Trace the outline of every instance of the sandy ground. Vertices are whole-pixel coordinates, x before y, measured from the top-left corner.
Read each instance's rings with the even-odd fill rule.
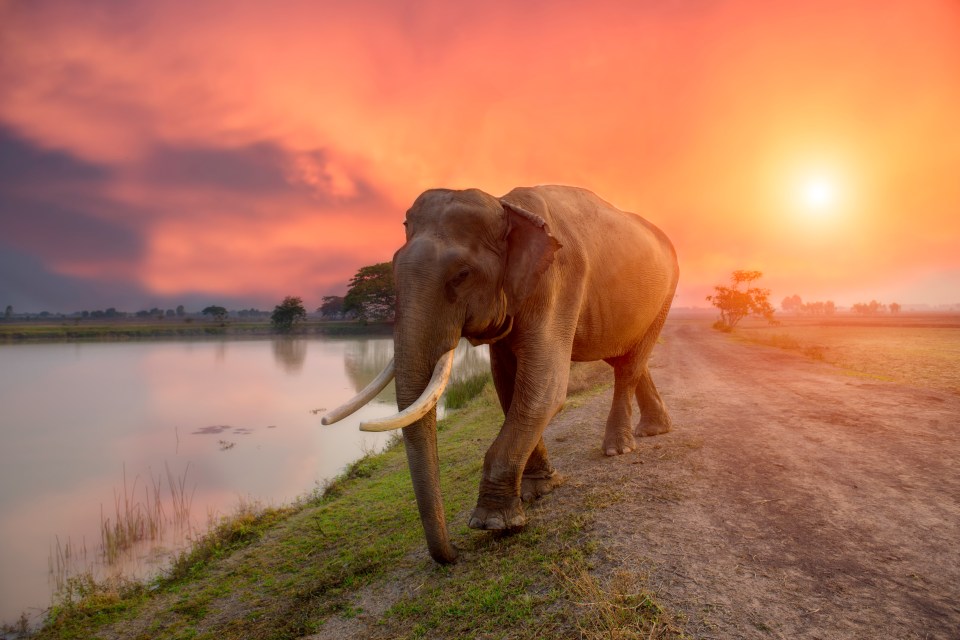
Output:
[[[610,459],[601,454],[602,431],[612,392],[608,391],[561,412],[548,428],[545,439],[554,464],[568,482],[526,512],[530,520],[571,517],[591,495],[589,536],[598,542],[593,576],[601,584],[651,591],[685,634],[694,638],[874,639],[960,639],[960,395],[869,379],[788,351],[741,343],[714,331],[703,318],[670,320],[651,362],[652,373],[673,417],[672,433],[640,440],[636,452]],[[364,590],[358,603],[368,614],[347,620],[334,617],[315,638],[377,637],[375,620],[400,594],[413,592],[425,578],[415,569],[398,573],[380,585]],[[468,514],[447,514],[455,521]]]
[[[594,531],[601,543],[600,579],[624,569],[641,577],[669,611],[679,614],[682,629],[695,638],[960,638],[960,395],[868,379],[779,349],[743,345],[705,327],[703,320],[670,321],[652,360],[652,373],[675,421],[672,433],[639,441],[638,452],[611,459],[600,455],[599,444],[610,392],[559,416],[548,429],[547,443],[557,467],[571,479],[529,514],[535,517],[560,517],[571,492],[614,488],[625,497],[597,513]]]

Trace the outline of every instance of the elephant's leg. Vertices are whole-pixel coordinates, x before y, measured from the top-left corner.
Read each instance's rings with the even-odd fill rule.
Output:
[[[666,319],[670,307],[669,298],[657,318],[646,333],[640,346],[639,361],[642,373],[635,390],[636,396],[641,412],[641,418],[635,429],[635,435],[642,437],[666,433],[671,429],[672,423],[668,412],[650,374],[648,366],[648,359],[655,345]]]
[[[634,450],[636,446],[634,438],[631,418],[632,412],[632,397],[642,375],[642,370],[637,366],[638,354],[636,350],[623,356],[606,360],[614,367],[615,376],[614,395],[606,425],[602,448],[605,455],[610,456],[628,453]]]
[[[554,469],[547,456],[546,448],[542,436],[531,454],[523,471],[521,485],[521,499],[525,502],[531,502],[547,494],[564,482],[565,478]]]
[[[641,417],[634,434],[641,437],[657,435],[669,432],[672,426],[672,422],[665,405],[653,381],[647,366],[645,364],[643,376],[636,388],[636,396],[641,412]]]
[[[517,380],[530,380],[525,384],[516,384],[513,389],[513,397],[503,425],[498,435],[485,455],[482,478],[477,505],[469,521],[469,527],[478,529],[499,530],[521,527],[526,521],[521,502],[521,488],[525,471],[529,468],[532,474],[545,475],[553,470],[547,459],[542,437],[547,424],[561,407],[564,399],[569,371],[568,362],[542,361],[518,366]],[[553,480],[556,486],[556,478],[531,478],[531,480]],[[546,488],[548,483],[540,483],[540,488]]]

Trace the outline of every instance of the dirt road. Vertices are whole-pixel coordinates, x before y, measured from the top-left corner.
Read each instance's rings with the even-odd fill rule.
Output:
[[[743,345],[706,327],[704,321],[671,320],[654,355],[652,373],[674,418],[672,433],[639,441],[639,451],[612,459],[599,455],[600,434],[608,406],[609,392],[559,416],[547,430],[547,443],[558,469],[569,477],[569,483],[544,501],[534,517],[560,517],[579,492],[609,490],[615,497],[595,515],[594,532],[601,541],[600,578],[624,569],[640,577],[668,609],[680,614],[684,629],[696,638],[960,638],[960,396],[866,378],[778,349]]]

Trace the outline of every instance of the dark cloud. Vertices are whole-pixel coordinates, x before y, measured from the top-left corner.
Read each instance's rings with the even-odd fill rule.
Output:
[[[0,194],[9,190],[20,190],[26,187],[49,185],[53,183],[100,182],[110,174],[106,168],[80,160],[66,153],[54,150],[46,150],[34,145],[0,123]]]
[[[286,161],[284,152],[272,143],[259,143],[233,149],[191,146],[158,146],[150,153],[143,167],[143,179],[155,186],[171,186],[191,188],[207,188],[235,192],[272,193],[291,189],[284,171]]]
[[[0,310],[11,304],[16,313],[38,313],[42,311],[69,313],[77,311],[113,308],[129,312],[156,307],[164,309],[184,305],[188,312],[197,311],[212,304],[224,306],[231,310],[255,307],[271,311],[273,303],[268,300],[258,300],[237,296],[214,296],[205,293],[187,292],[182,294],[163,296],[151,293],[134,281],[121,279],[121,273],[115,279],[71,277],[53,272],[34,256],[0,244]]]
[[[31,252],[45,260],[98,262],[108,258],[110,262],[129,262],[135,260],[142,250],[143,241],[139,233],[127,224],[115,222],[101,214],[112,205],[97,194],[111,176],[108,169],[81,160],[63,152],[39,148],[0,125],[0,242],[23,251]],[[116,211],[115,219],[129,218]]]
[[[0,245],[0,306],[13,305],[15,312],[31,312],[50,311],[55,312],[114,307],[142,298],[142,294],[136,285],[130,283],[95,281],[56,274],[48,269],[36,257],[7,246]]]

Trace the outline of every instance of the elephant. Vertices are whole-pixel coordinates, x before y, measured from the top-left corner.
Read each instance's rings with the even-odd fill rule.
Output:
[[[323,424],[331,424],[363,406],[395,377],[399,414],[361,424],[361,430],[378,431],[401,428],[417,503],[430,555],[439,563],[455,562],[458,552],[449,540],[439,483],[435,406],[449,378],[454,350],[462,336],[475,345],[489,344],[493,383],[505,417],[501,430],[485,454],[477,504],[468,522],[470,528],[490,530],[516,529],[527,523],[523,505],[553,490],[563,479],[549,462],[543,436],[546,427],[565,402],[571,361],[604,360],[614,368],[615,381],[612,404],[604,431],[602,450],[608,457],[633,451],[636,437],[669,432],[672,421],[648,369],[648,360],[671,306],[680,274],[673,244],[661,230],[637,214],[622,212],[586,189],[552,185],[517,188],[498,198],[477,189],[430,189],[419,196],[406,214],[406,242],[392,258],[397,293],[393,359],[381,374],[351,401],[325,415]],[[631,423],[632,395],[639,401],[640,420],[634,429]]]

